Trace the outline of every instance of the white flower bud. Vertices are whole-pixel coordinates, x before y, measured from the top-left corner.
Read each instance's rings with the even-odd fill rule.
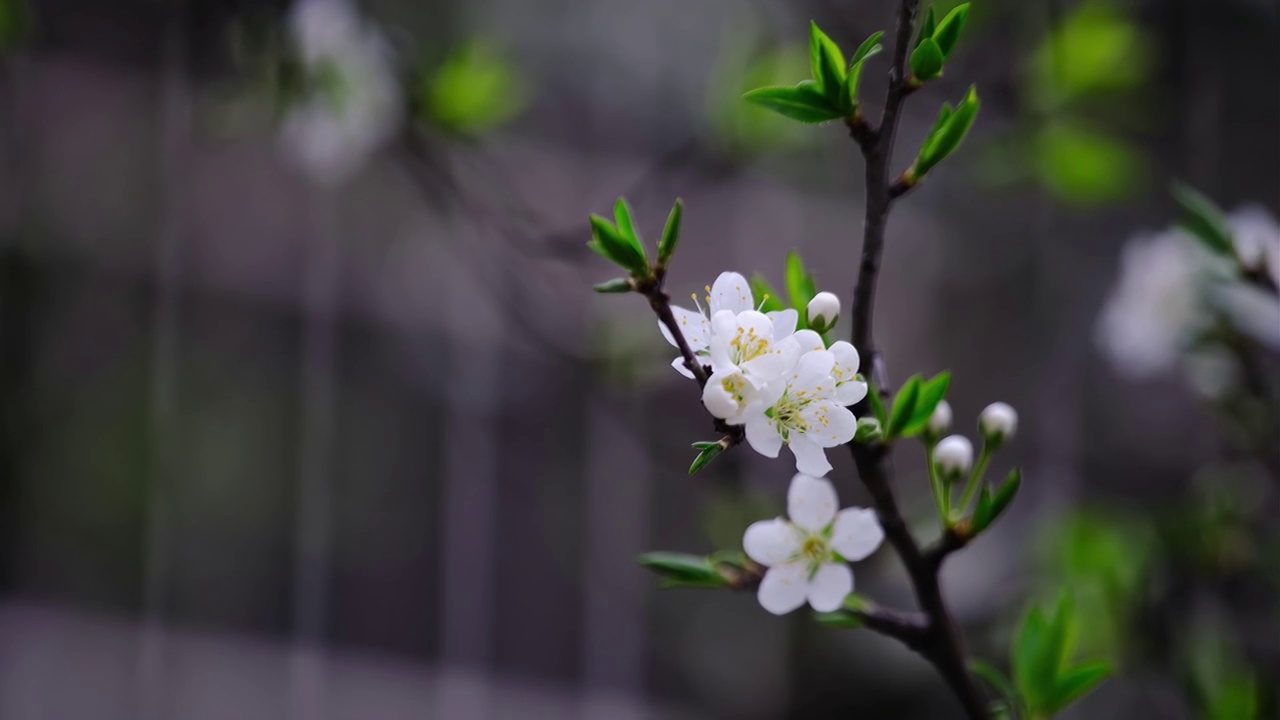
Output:
[[[941,400],[936,406],[927,423],[927,432],[935,438],[940,436],[950,429],[953,417],[952,408],[946,400]]]
[[[952,435],[945,438],[938,443],[934,451],[934,463],[944,478],[953,478],[968,473],[972,467],[974,456],[973,444],[965,437],[960,435]]]
[[[999,442],[1012,438],[1016,432],[1017,422],[1017,412],[1009,405],[1002,402],[997,402],[989,405],[982,411],[979,417],[979,427],[984,436],[992,441]]]
[[[839,299],[834,293],[824,291],[816,294],[810,301],[807,307],[807,315],[809,326],[819,332],[824,332],[836,324],[841,308]]]

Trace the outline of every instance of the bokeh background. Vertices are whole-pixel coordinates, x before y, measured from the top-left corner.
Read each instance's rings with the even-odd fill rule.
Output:
[[[612,270],[586,249],[587,217],[627,194],[651,238],[677,195],[686,201],[684,234],[669,285],[682,298],[728,268],[780,278],[785,252],[798,248],[823,288],[850,299],[861,226],[861,157],[840,127],[794,127],[738,100],[744,88],[806,75],[806,23],[813,17],[846,49],[894,21],[891,0],[482,0],[368,0],[360,21],[380,30],[398,123],[329,144],[369,151],[323,171],[299,161],[282,129],[298,99],[286,0],[0,0],[0,718],[700,718],[955,717],[959,712],[929,665],[882,637],[766,615],[748,593],[659,590],[632,558],[653,548],[703,553],[737,546],[747,523],[780,512],[791,465],[738,450],[689,478],[690,442],[713,438],[693,386],[667,367],[672,354],[640,299],[590,293]],[[1265,685],[1280,669],[1276,465],[1265,465],[1280,436],[1242,450],[1218,411],[1178,373],[1137,382],[1115,372],[1097,343],[1096,322],[1128,237],[1169,227],[1177,215],[1168,184],[1180,178],[1227,207],[1280,208],[1280,11],[1272,0],[975,0],[968,28],[943,78],[909,99],[897,152],[905,164],[944,101],[978,84],[983,111],[964,147],[897,208],[891,222],[876,325],[892,378],[950,368],[958,427],[972,435],[977,411],[997,399],[1021,410],[1021,433],[994,468],[1024,467],[1023,494],[997,528],[948,563],[943,584],[974,653],[1006,667],[1008,639],[1025,604],[1068,586],[1080,592],[1082,653],[1114,658],[1120,674],[1068,717],[1270,717],[1277,708]],[[922,539],[936,533],[921,453],[908,447],[899,455],[899,494]],[[857,568],[859,590],[885,604],[912,605],[906,577],[887,547]],[[835,481],[846,504],[869,504],[848,457],[833,453]],[[888,62],[882,55],[864,75],[864,96],[878,106]],[[1273,396],[1257,395],[1259,412],[1277,412]]]

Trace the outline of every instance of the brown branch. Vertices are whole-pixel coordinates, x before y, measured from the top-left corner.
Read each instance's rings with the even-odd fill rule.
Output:
[[[943,558],[959,547],[958,537],[943,540],[925,552],[912,535],[898,507],[891,484],[892,468],[889,446],[883,443],[867,444],[850,444],[861,480],[870,492],[886,537],[900,557],[911,580],[918,604],[928,620],[922,633],[911,646],[932,664],[956,695],[968,717],[976,719],[986,717],[986,700],[968,669],[962,640],[941,593],[939,573]],[[879,127],[873,130],[851,129],[865,156],[865,213],[863,246],[852,306],[853,327],[852,340],[864,358],[861,372],[872,380],[878,392],[886,395],[889,383],[884,365],[873,339],[874,302],[889,214],[894,199],[910,189],[889,180],[893,146],[903,99],[912,91],[905,68],[920,0],[901,0],[890,80]],[[858,416],[869,412],[866,399],[854,409]]]

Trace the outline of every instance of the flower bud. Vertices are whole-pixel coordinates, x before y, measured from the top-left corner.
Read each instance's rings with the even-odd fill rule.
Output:
[[[926,430],[930,437],[936,438],[941,436],[950,429],[953,415],[951,405],[945,400],[940,400],[927,421]]]
[[[1017,412],[1009,405],[1002,402],[997,402],[989,405],[982,411],[979,417],[979,426],[982,433],[989,442],[999,443],[1012,438],[1015,433],[1017,425]]]
[[[883,434],[881,424],[878,419],[871,417],[863,417],[858,419],[856,429],[855,438],[855,442],[870,443],[881,439]]]
[[[934,450],[934,464],[944,479],[953,480],[969,472],[972,467],[974,456],[973,444],[965,437],[960,435],[951,435],[941,440]]]
[[[833,293],[824,291],[816,294],[810,301],[807,307],[807,317],[810,328],[820,333],[828,330],[835,325],[841,309],[838,297]]]

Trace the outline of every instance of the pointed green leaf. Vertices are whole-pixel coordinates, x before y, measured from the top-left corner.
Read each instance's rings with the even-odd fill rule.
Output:
[[[757,272],[749,280],[754,299],[761,304],[761,311],[767,313],[787,309],[783,297],[778,291],[774,289],[768,281],[761,273]]]
[[[922,384],[919,396],[912,410],[911,418],[901,432],[901,436],[910,437],[922,431],[928,423],[930,417],[940,401],[944,398],[948,389],[951,376],[950,371],[942,371],[926,382]]]
[[[993,518],[993,513],[992,509],[993,497],[988,484],[982,480],[982,486],[971,521],[971,531],[974,536],[979,533],[989,525]]]
[[[1056,714],[1080,698],[1094,689],[1114,671],[1109,663],[1102,661],[1080,664],[1064,672],[1057,679],[1054,695],[1052,701],[1052,712]]]
[[[642,250],[625,237],[606,219],[593,213],[590,217],[593,240],[587,245],[603,256],[635,274],[643,275],[647,273],[646,261]]]
[[[814,281],[805,268],[799,254],[796,250],[791,250],[786,257],[785,266],[785,281],[790,303],[799,313],[798,327],[803,328],[807,327],[807,305],[816,293]]]
[[[1173,195],[1184,211],[1183,218],[1179,224],[1215,254],[1232,255],[1235,251],[1231,232],[1221,211],[1216,204],[1207,197],[1190,187],[1176,182],[1173,187]]]
[[[820,123],[839,118],[840,114],[827,100],[812,81],[803,81],[797,85],[790,87],[766,87],[750,91],[743,96],[746,100],[771,110],[791,119],[806,123]]]
[[[629,278],[616,278],[593,286],[593,290],[598,293],[624,293],[633,291],[633,284]]]
[[[974,533],[979,533],[991,525],[1007,508],[1011,503],[1020,487],[1021,478],[1020,469],[1014,468],[998,488],[992,493],[985,484],[972,520],[972,528]]]
[[[635,228],[631,209],[625,198],[620,197],[615,201],[614,211],[616,227],[623,237],[635,243],[639,247],[643,250],[643,244]]]
[[[912,74],[919,80],[923,81],[938,77],[942,72],[944,57],[942,52],[937,43],[931,38],[926,38],[911,54],[910,63]]]
[[[916,177],[922,177],[931,169],[948,156],[960,145],[976,117],[980,105],[975,88],[971,87],[965,98],[943,122],[939,130],[928,139],[922,148],[912,171]]]
[[[836,101],[844,81],[845,73],[845,61],[839,47],[818,26],[815,22],[811,21],[810,30],[810,52],[812,79],[817,83],[819,89],[831,103]]]
[[[954,112],[952,105],[948,102],[944,102],[941,107],[939,114],[926,138],[925,145],[927,145],[941,130]]]
[[[699,450],[699,453],[689,468],[689,475],[692,475],[704,467],[724,451],[725,447],[724,442],[699,442],[693,443],[693,448]]]
[[[1000,696],[1004,700],[1011,705],[1017,705],[1017,694],[1010,680],[994,665],[978,658],[969,658],[968,665],[970,671],[988,683]]]
[[[883,50],[883,46],[879,41],[884,36],[884,31],[877,31],[865,40],[859,47],[850,60],[850,67],[857,66],[869,58],[877,54]]]
[[[911,376],[898,392],[895,398],[885,433],[888,438],[899,438],[913,416],[914,409],[918,402],[923,383],[921,376],[917,374]]]
[[[665,266],[672,256],[678,242],[682,218],[682,212],[683,204],[681,199],[677,198],[666,222],[658,247],[658,264]]]
[[[666,552],[651,552],[638,556],[637,563],[661,576],[663,587],[719,587],[728,585],[709,558],[682,553]]]
[[[1029,706],[1036,709],[1043,707],[1044,698],[1051,696],[1054,690],[1051,676],[1048,683],[1039,677],[1038,673],[1048,630],[1048,621],[1042,610],[1036,606],[1032,606],[1025,615],[1016,633],[1011,649],[1011,662],[1014,679],[1020,695]]]
[[[963,29],[970,8],[970,4],[966,3],[953,8],[938,24],[932,37],[941,51],[943,58],[948,58]]]
[[[918,47],[925,39],[932,38],[936,30],[936,17],[934,9],[932,5],[927,8],[924,21],[921,25],[915,43],[913,47]]]

